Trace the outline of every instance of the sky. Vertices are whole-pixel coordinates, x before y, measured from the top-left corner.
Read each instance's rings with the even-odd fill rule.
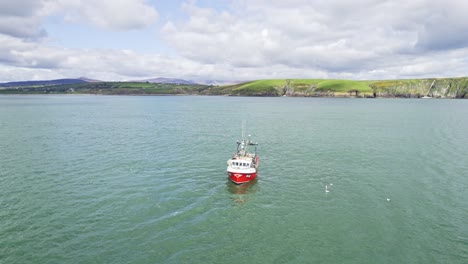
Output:
[[[107,81],[139,80],[158,77],[178,78],[196,81],[216,80],[229,82],[262,79],[289,78],[322,78],[368,80],[468,76],[468,1],[460,0],[223,0],[0,0],[0,82],[84,77]]]

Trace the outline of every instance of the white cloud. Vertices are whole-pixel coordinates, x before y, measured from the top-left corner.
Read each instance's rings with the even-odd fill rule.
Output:
[[[16,37],[33,39],[37,39],[46,36],[46,32],[42,27],[42,22],[45,17],[52,15],[63,18],[66,23],[86,23],[107,30],[116,30],[120,31],[144,28],[149,26],[156,21],[158,17],[158,13],[155,8],[149,5],[143,0],[78,0],[20,0],[10,1],[4,0],[0,2],[0,34],[4,34]]]
[[[0,81],[4,81],[27,80],[31,78],[31,72],[35,72],[34,79],[40,79],[57,78],[86,76],[87,77],[105,80],[127,80],[152,77],[157,76],[177,76],[181,71],[190,74],[196,73],[205,66],[183,58],[169,58],[164,56],[152,54],[141,54],[131,50],[103,49],[95,49],[91,50],[83,49],[73,49],[50,46],[46,43],[38,43],[3,35],[0,35],[0,41],[3,45],[0,48]]]
[[[163,76],[200,80],[207,79],[244,80],[264,78],[330,78],[371,79],[458,76],[468,73],[468,2],[457,0],[423,0],[403,1],[359,0],[353,1],[331,0],[251,0],[229,1],[230,5],[223,9],[203,8],[194,0],[180,5],[184,16],[170,16],[173,20],[164,21],[160,31],[173,55],[143,53],[136,50],[106,49],[84,49],[53,46],[47,42],[46,32],[41,23],[48,16],[58,17],[68,23],[85,23],[105,30],[122,31],[150,27],[160,15],[148,0],[136,0],[18,0],[16,1],[0,1],[0,81],[40,78],[72,77],[83,76],[107,80],[121,80]]]
[[[320,70],[356,69],[356,61],[371,60],[379,56],[381,52],[390,52],[378,48],[371,52],[370,46],[377,46],[388,40],[383,37],[390,33],[386,30],[377,31],[363,22],[357,22],[355,17],[334,14],[336,7],[323,5],[322,10],[309,4],[300,8],[295,8],[295,3],[285,5],[281,2],[266,3],[262,1],[246,1],[242,6],[243,13],[234,11],[230,13],[211,10],[202,10],[196,7],[185,8],[189,17],[187,21],[176,23],[169,21],[163,29],[166,39],[185,56],[191,59],[208,63],[215,63],[221,61],[231,64],[235,67],[244,67],[279,64]],[[399,47],[403,45],[401,40],[397,39],[392,43],[385,43]],[[367,43],[362,35],[368,36]],[[332,21],[337,18],[342,21]]]
[[[155,63],[154,57],[147,58],[142,54],[134,54],[124,56],[125,52],[117,50],[98,50],[70,49],[62,47],[51,46],[46,37],[47,33],[42,24],[45,18],[52,16],[63,19],[67,23],[84,23],[108,30],[131,30],[149,26],[157,20],[158,14],[155,8],[147,4],[145,0],[120,0],[116,1],[108,0],[17,0],[15,1],[0,1],[0,81],[25,80],[32,78],[37,78],[90,76],[98,78],[109,78],[118,80],[133,76],[143,75],[153,68],[150,64]],[[136,67],[133,63],[137,60],[143,60],[140,67]]]
[[[42,1],[32,0],[17,0],[13,1],[4,0],[0,1],[0,16],[4,16],[28,17],[34,15],[38,9],[42,7]]]
[[[321,1],[295,0],[291,1],[269,0],[247,0],[238,2],[225,11],[197,7],[195,2],[183,5],[189,19],[181,21],[168,21],[162,31],[169,43],[185,57],[205,63],[217,64],[222,63],[230,65],[238,72],[245,68],[260,72],[262,67],[286,66],[292,69],[302,70],[304,77],[312,77],[310,73],[324,72],[331,76],[351,75],[366,78],[372,78],[379,74],[387,73],[392,76],[422,76],[429,73],[438,75],[428,66],[417,66],[412,62],[422,60],[424,65],[439,64],[431,58],[452,59],[450,51],[460,49],[464,51],[468,44],[468,20],[466,16],[468,4],[457,0],[439,1],[420,0],[412,1],[388,1],[370,0],[348,1]],[[439,68],[441,75],[452,75],[445,69]],[[401,63],[407,63],[407,68],[402,67]],[[443,54],[434,55],[436,51]]]
[[[468,46],[468,18],[466,15],[468,12],[468,2],[464,1],[456,1],[451,0],[443,2],[435,2],[431,7],[430,13],[429,10],[421,26],[421,30],[418,32],[419,36],[417,46],[422,49],[433,50],[441,50],[462,48]]]
[[[41,20],[37,13],[42,7],[42,1],[30,0],[7,1],[5,0],[0,2],[0,34],[5,34],[16,37],[34,39],[44,37],[46,34],[45,30],[41,27]]]
[[[75,0],[50,0],[45,2],[45,6],[41,13],[45,14],[62,12],[67,22],[85,22],[103,29],[116,30],[126,30],[137,29],[149,26],[156,21],[158,17],[158,13],[155,8],[149,5],[143,0],[98,0],[83,0],[79,1]]]
[[[34,39],[38,39],[46,36],[47,34],[45,30],[40,25],[40,19],[37,17],[30,17],[26,18],[13,16],[5,16],[0,18],[0,34],[8,35],[20,38]]]

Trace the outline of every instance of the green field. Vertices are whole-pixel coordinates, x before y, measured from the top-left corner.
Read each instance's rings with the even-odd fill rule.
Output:
[[[318,86],[317,90],[324,91],[330,91],[346,93],[347,92],[351,92],[355,91],[363,93],[372,93],[372,89],[368,85],[366,82],[353,81],[347,80],[330,80],[326,81],[323,81],[318,84]]]

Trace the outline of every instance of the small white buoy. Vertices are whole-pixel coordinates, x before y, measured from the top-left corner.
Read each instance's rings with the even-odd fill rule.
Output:
[[[390,198],[385,199],[388,201],[390,201]]]
[[[326,185],[325,188],[325,192],[328,193],[329,192],[328,185]]]
[[[330,186],[333,186],[332,182],[331,184],[330,182]]]

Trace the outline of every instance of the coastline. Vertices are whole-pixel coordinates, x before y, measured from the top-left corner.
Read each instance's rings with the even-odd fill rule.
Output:
[[[396,98],[447,99],[458,98],[463,99],[468,98],[468,77],[457,77],[459,78],[427,79],[387,80],[358,81],[354,80],[310,79],[278,79],[250,81],[236,84],[219,86],[215,85],[191,84],[161,83],[121,82],[88,82],[75,84],[11,86],[0,87],[0,94],[27,95],[33,94],[38,95],[115,95],[138,96],[236,96],[259,97],[314,97],[337,98]]]
[[[13,96],[78,96],[123,96],[148,97],[152,96],[163,97],[171,97],[173,96],[178,97],[182,96],[195,97],[201,97],[205,96],[210,97],[256,97],[279,98],[327,98],[350,99],[425,99],[423,100],[432,99],[468,99],[468,98],[464,97],[461,98],[457,97],[436,97],[426,98],[414,96],[378,96],[374,97],[370,96],[360,96],[338,95],[327,95],[319,96],[315,95],[309,96],[301,96],[295,95],[291,96],[283,95],[285,96],[262,95],[246,95],[224,94],[140,94],[136,93],[122,94],[87,93],[1,93],[0,91],[0,96],[4,97]]]

